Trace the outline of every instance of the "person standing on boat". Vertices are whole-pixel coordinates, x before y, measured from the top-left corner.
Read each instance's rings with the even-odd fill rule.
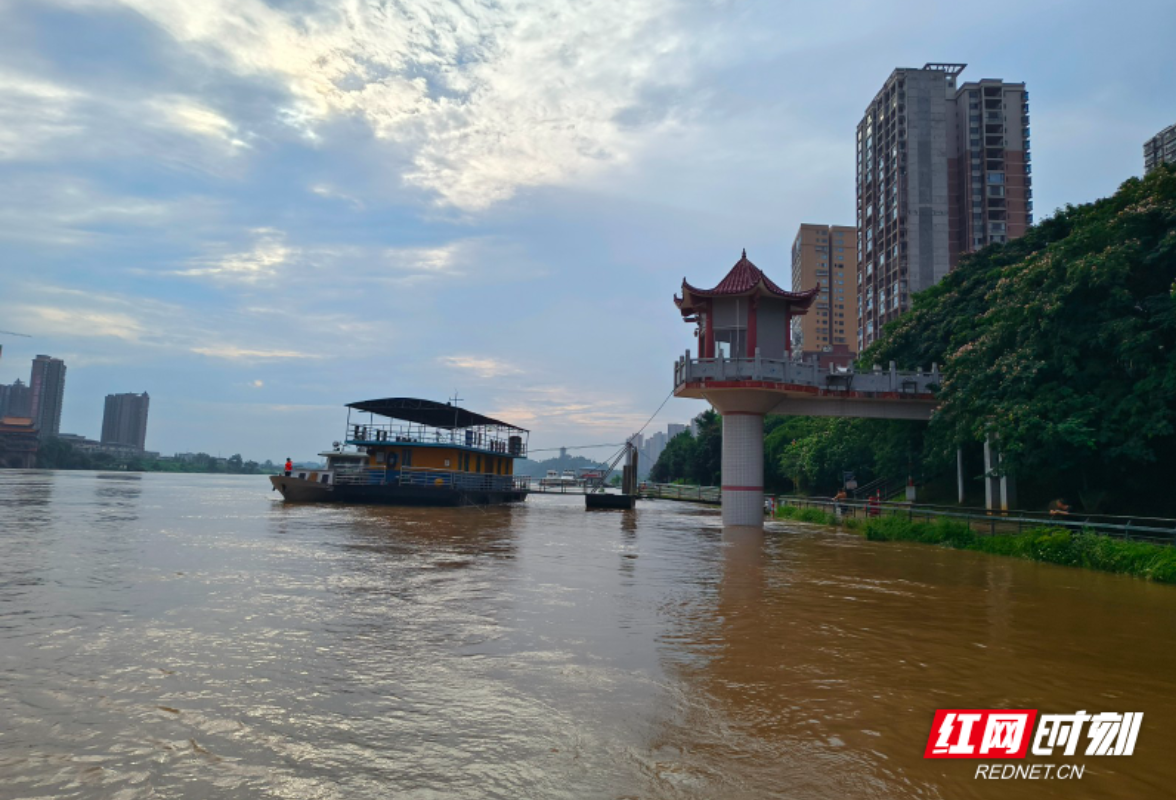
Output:
[[[288,457],[285,462],[284,468],[285,472],[285,476],[290,476],[293,468],[293,464],[292,460]]]

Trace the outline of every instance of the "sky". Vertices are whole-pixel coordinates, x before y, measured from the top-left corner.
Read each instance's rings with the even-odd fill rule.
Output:
[[[671,390],[673,361],[695,342],[671,302],[683,279],[712,286],[733,266],[742,250],[771,277],[788,286],[791,242],[800,223],[854,224],[854,126],[893,68],[935,62],[967,62],[962,78],[1025,81],[1030,95],[1035,212],[1104,197],[1142,169],[1142,142],[1176,120],[1176,8],[1169,2],[790,2],[626,0],[0,0],[0,328],[33,336],[1,336],[0,382],[27,381],[30,358],[44,352],[68,363],[62,431],[98,437],[105,394],[148,391],[152,398],[147,447],[165,453],[200,451],[258,459],[309,458],[343,434],[346,402],[386,396],[461,397],[467,407],[531,429],[531,448],[616,442],[642,426]],[[687,420],[705,406],[672,398],[648,431]]]

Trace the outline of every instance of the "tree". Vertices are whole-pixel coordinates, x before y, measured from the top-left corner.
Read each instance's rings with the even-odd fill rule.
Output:
[[[712,410],[707,410],[697,418],[698,437],[696,437],[688,430],[679,433],[668,442],[650,473],[650,480],[663,483],[677,481],[700,485],[716,485],[720,484],[722,439],[721,418]]]
[[[1009,472],[1055,492],[1076,494],[1088,511],[1102,507],[1171,509],[1166,485],[1176,470],[1176,281],[1176,167],[1157,168],[1144,179],[1129,179],[1114,196],[1084,206],[1070,206],[1007,245],[991,246],[965,259],[938,285],[916,296],[913,311],[886,327],[880,340],[863,354],[863,363],[894,361],[905,367],[941,364],[946,377],[939,393],[941,405],[928,430],[927,463],[945,464],[958,444],[997,436]]]

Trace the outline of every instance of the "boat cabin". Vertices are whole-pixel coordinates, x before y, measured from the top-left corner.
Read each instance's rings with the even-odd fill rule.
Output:
[[[342,450],[328,457],[337,484],[351,478],[382,481],[393,476],[402,484],[460,485],[475,482],[481,485],[512,485],[515,458],[526,458],[528,431],[505,422],[447,403],[415,398],[386,398],[350,403],[344,444],[354,450]]]

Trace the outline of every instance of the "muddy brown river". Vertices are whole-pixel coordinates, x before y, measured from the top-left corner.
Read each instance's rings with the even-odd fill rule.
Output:
[[[1116,576],[918,545],[869,543],[854,535],[793,523],[770,524],[763,537],[722,529],[716,509],[664,501],[643,502],[635,512],[584,511],[582,497],[537,496],[513,507],[447,510],[283,505],[262,477],[0,471],[0,798],[1017,798],[1146,798],[1176,796],[1176,589]],[[936,708],[1027,708],[1049,713],[1139,711],[1146,713],[1132,757],[1028,756],[1021,764],[1085,765],[1082,779],[977,781],[975,760],[922,758]]]

